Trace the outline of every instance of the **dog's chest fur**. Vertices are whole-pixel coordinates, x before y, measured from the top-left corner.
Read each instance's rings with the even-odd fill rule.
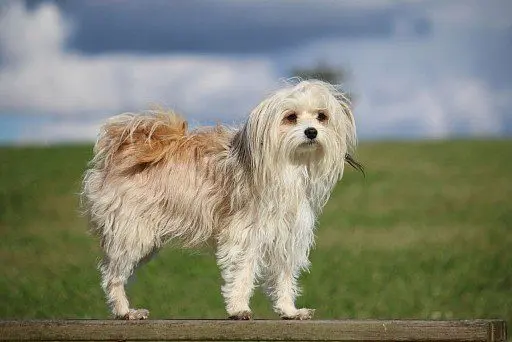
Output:
[[[301,253],[312,245],[314,235],[313,231],[316,217],[313,204],[308,196],[311,192],[309,188],[313,185],[308,181],[306,169],[302,167],[290,166],[283,169],[283,172],[275,177],[275,182],[262,191],[254,204],[253,216],[255,221],[251,233],[252,241],[266,257],[275,259],[292,258],[300,249]]]

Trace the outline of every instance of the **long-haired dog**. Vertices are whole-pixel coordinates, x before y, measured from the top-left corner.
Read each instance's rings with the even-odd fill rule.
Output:
[[[193,247],[207,241],[215,241],[216,256],[224,282],[222,289],[228,315],[233,319],[251,319],[249,303],[255,284],[260,282],[272,300],[274,309],[283,319],[310,319],[315,311],[307,308],[297,309],[294,302],[299,292],[297,281],[300,272],[309,268],[308,254],[314,242],[315,222],[337,181],[342,177],[345,162],[356,167],[361,166],[349,155],[356,142],[354,118],[346,99],[334,86],[321,81],[309,80],[284,87],[263,100],[251,113],[240,130],[225,127],[201,128],[187,133],[187,124],[182,118],[172,112],[152,111],[137,115],[124,114],[113,117],[103,125],[94,149],[94,155],[83,181],[83,197],[92,228],[100,237],[104,255],[101,263],[102,285],[113,313],[119,319],[146,319],[149,313],[146,309],[130,309],[124,286],[136,266],[170,240],[186,247]]]

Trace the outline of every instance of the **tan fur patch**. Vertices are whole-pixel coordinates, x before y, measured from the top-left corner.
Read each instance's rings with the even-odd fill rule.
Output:
[[[116,151],[111,155],[113,168],[109,171],[119,174],[131,174],[139,172],[149,166],[157,163],[164,159],[169,154],[170,150],[175,150],[186,137],[187,124],[186,121],[176,114],[171,112],[160,112],[153,116],[142,120],[135,116],[131,117],[131,122],[115,122],[105,127],[106,142],[114,140],[118,140],[118,145]]]

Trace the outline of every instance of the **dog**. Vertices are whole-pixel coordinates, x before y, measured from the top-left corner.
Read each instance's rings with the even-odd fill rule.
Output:
[[[128,113],[112,117],[102,126],[94,148],[94,155],[85,173],[82,194],[91,229],[100,237],[103,257],[99,267],[102,277],[102,285],[112,312],[116,318],[132,320],[148,318],[148,310],[130,308],[124,287],[136,267],[167,243],[172,242],[186,248],[213,241],[217,261],[224,283],[221,288],[229,318],[246,320],[252,317],[249,302],[256,284],[260,284],[273,302],[273,309],[282,319],[311,319],[315,310],[295,307],[295,299],[299,295],[298,276],[310,266],[308,256],[314,241],[315,222],[337,182],[343,175],[345,162],[362,171],[362,166],[352,156],[356,143],[356,126],[348,99],[335,86],[319,80],[308,80],[287,84],[264,99],[251,113],[240,129],[220,125],[187,131],[187,123],[177,113],[155,110],[134,114]]]

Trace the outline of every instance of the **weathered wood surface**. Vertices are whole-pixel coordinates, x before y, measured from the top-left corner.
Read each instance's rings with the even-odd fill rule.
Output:
[[[136,321],[101,320],[29,320],[27,321],[0,321],[0,341],[16,340],[79,341],[91,340],[100,341],[121,341],[125,340],[144,341],[260,341],[264,340],[275,341],[426,341],[506,341],[506,323],[502,320],[425,321],[413,320],[353,320],[327,321],[323,320],[301,321],[260,320],[244,321],[214,320],[158,320]]]

